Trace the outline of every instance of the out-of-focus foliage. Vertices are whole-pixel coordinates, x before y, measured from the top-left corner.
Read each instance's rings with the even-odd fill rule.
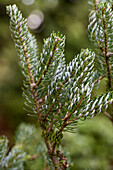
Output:
[[[11,170],[24,170],[22,169],[29,170],[41,170],[45,168],[49,168],[51,167],[47,165],[51,163],[49,163],[49,159],[47,153],[46,147],[43,141],[41,141],[40,129],[37,129],[34,125],[22,123],[17,129],[16,131],[15,138],[15,145],[11,148],[9,150],[8,144],[8,140],[5,136],[1,137],[0,138],[0,170],[6,170],[4,169]],[[70,159],[70,154],[65,151],[64,151],[68,158]]]
[[[24,168],[24,169],[29,170],[27,169],[31,170],[34,170],[38,168],[39,168],[39,170],[43,169],[46,164],[47,167],[47,157],[45,153],[46,152],[46,148],[44,143],[43,142],[41,138],[41,134],[40,129],[38,129],[33,125],[22,123],[17,129],[15,136],[16,144],[17,145],[21,145],[22,151],[23,149],[25,153],[26,151],[27,156],[26,157],[27,161],[25,161]]]
[[[80,124],[77,129],[77,133],[73,134],[68,133],[64,133],[64,139],[62,145],[62,147],[66,149],[68,151],[70,151],[70,155],[72,163],[72,168],[71,166],[70,170],[78,170],[78,169],[82,170],[86,169],[97,170],[110,170],[112,169],[113,159],[113,150],[111,149],[113,146],[113,129],[112,125],[110,121],[104,117],[100,116],[95,118],[91,120],[87,120],[86,122],[80,123]],[[24,169],[27,170],[38,170],[36,169],[41,170],[48,167],[47,156],[45,153],[46,152],[46,148],[43,142],[41,144],[40,141],[40,130],[36,128],[32,125],[22,123],[17,129],[15,136],[15,146],[14,148],[18,146],[18,148],[24,155],[21,154],[19,155],[25,158],[20,160],[22,161],[20,162],[24,162]],[[5,159],[5,155],[7,154],[8,142],[6,138],[5,137],[0,139],[0,161],[2,159],[6,160]],[[14,149],[12,148],[10,152],[11,153]],[[13,152],[17,152],[17,150]]]
[[[85,122],[84,121],[82,125],[81,122],[78,129],[77,128],[77,133],[75,134],[66,133],[64,136],[65,140],[64,140],[63,144],[66,148],[66,149],[70,151],[73,164],[72,170],[83,170],[87,169],[94,170],[112,170],[113,160],[113,128],[112,123],[105,117],[99,116],[97,117],[92,119]]]
[[[30,167],[29,170],[30,170],[30,168],[35,167],[35,168],[39,166],[42,170],[44,167],[44,157],[46,161],[47,159],[45,153],[46,149],[44,144],[42,141],[40,144],[40,130],[37,129],[36,130],[35,126],[28,124],[26,124],[22,123],[17,129],[15,137],[15,144],[9,151],[8,142],[8,141],[6,137],[0,137],[0,170],[5,170],[3,169],[12,170],[22,170],[26,168],[27,170],[30,165]],[[31,166],[30,163],[30,162],[32,162]],[[38,130],[38,134],[37,131],[37,130]]]
[[[22,170],[24,169],[23,164],[26,154],[27,153],[23,152],[19,145],[15,145],[8,154],[8,141],[6,137],[0,137],[0,169],[3,170],[5,169],[12,170],[14,169],[19,170],[21,169]]]

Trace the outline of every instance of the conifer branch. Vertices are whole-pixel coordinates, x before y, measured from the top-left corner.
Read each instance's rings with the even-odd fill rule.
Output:
[[[24,50],[22,51],[24,51],[25,61],[28,66],[27,65],[28,71],[28,72],[30,79],[30,87],[32,92],[33,92],[33,88],[35,84],[32,72],[31,67],[29,60],[27,51],[27,47],[25,46],[24,45],[23,41],[22,43],[23,38],[23,36],[20,40],[22,44],[22,46],[24,46]]]
[[[105,40],[104,38],[105,46],[105,50],[104,48],[105,54],[105,58],[107,69],[107,71],[109,83],[108,84],[110,90],[112,86],[112,85],[111,82],[112,84],[111,75],[111,70],[110,66],[109,61],[110,56],[106,54],[108,54],[108,47],[109,49],[107,42],[107,36],[108,38],[107,33],[107,27],[105,17],[105,8],[102,8],[102,14],[103,20],[104,32],[104,36]]]
[[[51,62],[53,59],[54,55],[57,45],[57,44],[59,40],[57,37],[56,40],[55,44],[53,48],[52,54],[49,59],[48,64],[47,62],[46,68],[43,73],[38,82],[36,83],[35,88],[37,88],[43,79],[47,72]]]
[[[61,169],[63,170],[70,166],[68,160],[62,151],[59,147],[60,146],[64,131],[68,131],[72,132],[76,129],[76,125],[83,117],[84,119],[88,116],[92,117],[101,112],[102,108],[107,109],[108,105],[113,102],[113,90],[107,93],[97,97],[94,99],[92,96],[92,92],[95,84],[102,80],[106,75],[105,71],[99,76],[95,77],[94,65],[95,57],[96,57],[95,53],[88,49],[82,49],[80,53],[68,64],[65,63],[64,53],[65,37],[59,33],[52,33],[49,38],[45,39],[44,44],[42,48],[42,52],[39,58],[36,41],[29,31],[26,21],[23,17],[21,13],[15,5],[7,7],[7,12],[10,17],[10,26],[16,47],[18,51],[18,55],[20,56],[20,62],[26,82],[24,84],[25,88],[24,91],[24,95],[26,98],[26,106],[31,109],[33,113],[37,115],[42,132],[42,136],[44,140],[47,150],[48,154],[55,169]],[[106,62],[109,82],[109,87],[111,88],[112,75],[111,68],[111,57],[112,51],[110,51],[110,47],[108,42],[107,23],[104,16],[106,11],[98,11],[99,5],[99,1],[93,1],[94,9],[90,16],[90,22],[89,29],[91,33],[90,37],[99,49],[99,56],[104,57]],[[99,26],[99,24],[97,16],[98,12],[102,16],[103,26]],[[102,63],[103,69],[105,65]],[[107,11],[109,11],[109,4]],[[34,154],[33,160],[36,156]],[[103,41],[100,40],[104,37]],[[99,33],[102,32],[102,35]],[[110,41],[111,44],[111,38]]]
[[[44,121],[50,113],[54,105],[58,98],[63,87],[69,80],[70,77],[70,79],[75,75],[76,69],[74,69],[72,73],[69,78],[68,78],[65,80],[64,81],[60,86],[60,87],[55,98],[55,99],[50,108],[46,114],[43,120]],[[85,75],[84,73],[80,81],[80,85],[81,84]],[[84,62],[83,70],[83,72],[86,66],[86,62]],[[74,113],[73,111],[72,113],[69,117]],[[76,108],[75,109],[76,111]],[[63,120],[63,119],[62,118],[62,120]]]

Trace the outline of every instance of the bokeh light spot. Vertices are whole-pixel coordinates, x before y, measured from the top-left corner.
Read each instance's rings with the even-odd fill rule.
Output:
[[[34,0],[22,0],[22,3],[26,5],[31,5],[36,1]]]
[[[31,29],[38,29],[43,22],[44,20],[44,13],[43,15],[42,11],[38,10],[33,10],[35,11],[32,11],[30,15],[29,15],[27,19],[28,27]]]

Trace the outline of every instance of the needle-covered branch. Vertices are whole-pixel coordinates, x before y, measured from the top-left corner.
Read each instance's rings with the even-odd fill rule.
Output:
[[[42,48],[42,52],[39,54],[36,40],[34,36],[32,36],[28,29],[27,22],[23,17],[21,13],[16,5],[6,7],[10,18],[10,27],[17,51],[20,58],[20,63],[25,79],[23,93],[26,100],[25,104],[31,113],[37,115],[42,132],[42,136],[46,145],[48,154],[55,169],[66,169],[70,165],[65,155],[64,155],[59,147],[61,143],[64,131],[74,132],[77,124],[81,119],[84,120],[88,117],[92,117],[101,112],[102,109],[107,109],[108,105],[113,102],[113,93],[111,90],[110,92],[97,97],[93,99],[92,93],[96,84],[107,75],[109,82],[109,87],[112,87],[113,60],[111,59],[112,33],[112,12],[111,7],[109,3],[101,4],[99,7],[100,1],[93,1],[94,8],[90,15],[89,34],[90,38],[99,49],[98,52],[99,57],[101,56],[102,61],[99,60],[103,69],[102,73],[97,74],[98,70],[95,72],[95,62],[98,57],[92,50],[86,49],[82,49],[80,53],[68,64],[66,64],[64,55],[65,41],[65,36],[59,33],[51,33],[50,37],[44,40],[44,44]],[[103,61],[107,64],[106,68]],[[100,14],[100,20],[98,15],[96,14]],[[111,25],[109,28],[109,23]]]

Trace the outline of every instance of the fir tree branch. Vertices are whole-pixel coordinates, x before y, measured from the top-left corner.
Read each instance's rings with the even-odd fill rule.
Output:
[[[110,56],[108,55],[106,54],[108,54],[108,50],[107,37],[107,30],[106,32],[107,28],[105,17],[105,8],[102,8],[102,14],[103,20],[104,32],[104,36],[105,50],[104,48],[105,54],[105,58],[107,69],[109,83],[108,84],[110,90],[112,87],[112,83],[111,74],[111,70],[110,66],[109,61]]]
[[[73,116],[73,114],[81,104],[84,96],[83,94],[79,102],[75,108],[74,108],[72,112],[65,115],[64,119],[61,120],[67,121],[71,116],[72,114]]]
[[[55,100],[52,104],[50,108],[44,117],[43,122],[45,120],[50,113],[54,105],[58,98],[63,87],[69,80],[69,79],[68,77],[65,81],[64,79],[64,82],[60,84],[60,86],[56,95]],[[75,68],[70,77],[70,80],[74,75],[76,71],[76,70]]]
[[[36,82],[35,88],[37,88],[45,76],[47,72],[51,62],[53,59],[54,55],[57,45],[57,44],[60,39],[56,38],[56,40],[55,44],[53,48],[52,55],[49,59],[48,64],[47,62],[47,66],[42,75],[37,83]]]
[[[54,104],[53,102],[50,108],[46,114],[43,120],[45,120],[51,111],[54,105],[58,98],[63,87],[69,80],[69,78],[67,78],[60,86],[60,87],[55,98]],[[70,77],[70,80],[74,75],[76,71],[76,70],[75,68]],[[80,84],[81,84],[83,80],[85,74],[83,74],[82,79],[81,77]],[[84,63],[83,72],[86,66],[86,62],[84,62]]]
[[[22,44],[24,47],[24,48],[23,52],[24,50],[25,61],[28,66],[27,69],[28,67],[28,72],[30,79],[30,84],[31,92],[33,92],[33,88],[35,84],[32,72],[31,67],[28,56],[27,48],[28,47],[24,46],[23,39],[23,36],[20,40]]]
[[[107,93],[95,98],[93,101],[92,96],[92,91],[95,84],[100,80],[105,77],[105,74],[100,77],[94,81],[95,76],[94,67],[95,53],[90,50],[86,49],[81,51],[80,55],[77,55],[70,63],[66,65],[64,61],[64,50],[65,38],[61,35],[53,33],[51,35],[48,39],[44,41],[44,45],[40,57],[38,57],[36,47],[33,43],[35,38],[28,32],[27,22],[25,26],[25,31],[21,32],[24,27],[25,21],[22,17],[18,11],[18,8],[14,5],[7,8],[9,14],[11,18],[10,24],[14,37],[15,43],[18,48],[22,64],[22,68],[24,71],[26,82],[25,86],[26,90],[26,99],[30,105],[30,106],[37,115],[42,132],[42,134],[50,159],[53,164],[55,169],[60,170],[60,169],[65,170],[69,165],[68,161],[67,159],[59,148],[63,136],[62,132],[66,129],[67,131],[72,125],[75,126],[78,121],[83,117],[85,118],[88,116],[92,117],[99,112],[100,114],[102,106],[106,108],[113,100],[112,92]],[[102,53],[103,57],[105,55],[108,74],[108,79],[112,78],[111,77],[110,66],[110,57],[109,46],[107,42],[106,21],[104,15],[104,11],[102,14],[103,18],[104,40],[104,45],[98,41],[100,40],[96,38],[96,33],[95,32],[97,21],[96,14],[98,6],[99,1],[94,1],[95,6],[95,10],[93,10],[94,17],[91,16],[91,23],[89,27],[92,31],[90,36],[94,38],[96,43]],[[35,155],[31,158],[33,159],[37,156]],[[14,16],[14,22],[12,19]],[[30,51],[36,51],[33,53]],[[16,33],[17,29],[19,31]],[[94,27],[92,27],[94,23]]]

